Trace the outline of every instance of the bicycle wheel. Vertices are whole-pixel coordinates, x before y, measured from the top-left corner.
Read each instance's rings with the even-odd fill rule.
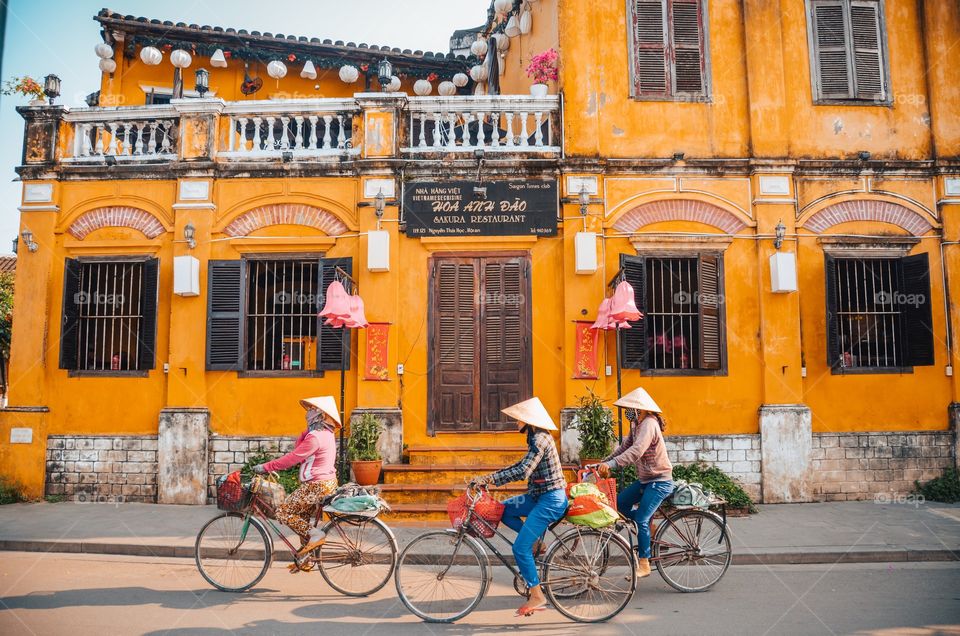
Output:
[[[544,568],[543,585],[546,597],[564,616],[579,622],[603,622],[615,616],[626,607],[636,589],[636,575],[633,556],[627,543],[614,530],[598,530],[586,528],[576,528],[566,533],[551,545]]]
[[[652,557],[661,575],[670,586],[682,592],[699,592],[707,590],[720,580],[732,561],[732,555],[729,530],[725,530],[722,520],[715,513],[693,509],[687,509],[674,514],[660,525],[652,542]]]
[[[327,534],[326,541],[316,552],[320,572],[326,582],[334,589],[344,595],[359,597],[369,595],[381,589],[390,579],[396,566],[398,549],[393,534],[383,522],[375,518],[337,516],[322,528]]]
[[[272,558],[272,543],[266,530],[254,517],[247,518],[244,514],[228,512],[215,517],[206,523],[198,534],[195,545],[195,559],[198,569],[205,580],[219,590],[230,592],[240,592],[251,588],[261,580],[269,568]]]
[[[454,531],[435,531],[419,536],[404,548],[399,557],[395,577],[397,591],[401,601],[415,615],[428,622],[451,623],[467,615],[478,605],[486,591],[489,582],[486,558],[480,546],[470,537],[460,536]]]

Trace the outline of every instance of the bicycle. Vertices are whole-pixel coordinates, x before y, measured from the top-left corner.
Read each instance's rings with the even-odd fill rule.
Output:
[[[452,623],[466,616],[477,607],[489,589],[492,579],[486,548],[514,575],[514,588],[523,595],[528,594],[518,570],[489,540],[497,535],[510,546],[510,541],[474,510],[486,488],[467,487],[468,506],[465,518],[457,529],[439,530],[420,535],[404,548],[398,559],[395,577],[397,592],[404,605],[415,615],[427,622]],[[603,622],[615,616],[624,609],[632,597],[637,584],[633,551],[615,529],[598,529],[576,526],[558,535],[555,530],[562,518],[547,529],[555,537],[537,563],[541,571],[541,584],[548,602],[566,617],[578,622]]]
[[[242,592],[256,585],[265,575],[273,560],[275,549],[273,538],[267,527],[287,546],[293,558],[292,571],[310,571],[315,568],[333,589],[346,596],[363,597],[377,592],[390,580],[396,566],[398,547],[392,530],[374,515],[369,516],[358,513],[338,513],[327,510],[329,520],[322,529],[326,534],[325,544],[305,555],[298,555],[298,551],[272,520],[274,510],[256,488],[244,489],[226,505],[230,509],[208,521],[199,532],[195,544],[195,558],[198,569],[205,580],[220,591]],[[324,507],[331,499],[331,495],[315,506],[312,526],[317,527],[323,519]],[[220,503],[220,493],[218,489],[218,507]]]

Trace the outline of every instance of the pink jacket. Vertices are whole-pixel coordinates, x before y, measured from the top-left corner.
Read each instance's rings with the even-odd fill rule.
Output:
[[[263,464],[267,472],[284,470],[300,463],[299,479],[303,483],[326,480],[335,478],[336,439],[334,433],[328,427],[323,429],[311,431],[304,431],[297,440],[294,450],[279,458]]]
[[[668,457],[663,436],[656,418],[649,416],[633,427],[629,434],[605,461],[620,467],[635,465],[638,475],[638,480],[643,484],[655,481],[667,481],[672,479],[672,465]]]

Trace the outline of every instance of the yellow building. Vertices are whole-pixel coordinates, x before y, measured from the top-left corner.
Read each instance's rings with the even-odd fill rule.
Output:
[[[9,407],[0,413],[0,470],[30,493],[169,502],[203,502],[213,478],[300,430],[299,396],[340,393],[343,333],[316,320],[328,283],[339,277],[361,295],[372,328],[350,330],[344,408],[351,419],[372,410],[388,423],[381,441],[387,497],[409,513],[435,513],[466,476],[511,459],[522,442],[498,409],[535,393],[561,423],[564,459],[578,458],[571,411],[589,388],[607,399],[642,384],[667,411],[670,454],[682,463],[700,460],[719,465],[765,502],[852,499],[902,491],[956,463],[959,413],[956,345],[960,233],[960,98],[948,72],[959,64],[960,9],[955,3],[872,0],[680,0],[573,2],[541,0],[505,34],[509,16],[489,14],[471,58],[154,21],[101,11],[106,57],[97,108],[26,107],[21,229],[30,233],[20,244]],[[600,335],[595,357],[583,325],[623,278],[632,284],[645,320]],[[524,71],[532,56],[554,47],[560,54],[559,76],[545,97],[533,97]],[[183,66],[184,99],[174,99],[174,61]],[[194,92],[194,70],[209,69],[208,91]],[[383,90],[377,78],[383,58],[393,66]]]

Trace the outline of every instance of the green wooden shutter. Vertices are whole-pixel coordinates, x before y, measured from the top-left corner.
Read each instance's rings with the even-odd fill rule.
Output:
[[[819,98],[830,99],[848,99],[854,96],[852,71],[850,61],[846,11],[843,0],[817,0],[811,3],[810,19],[813,30],[812,39],[815,76],[813,80],[819,88],[816,92]]]
[[[138,333],[139,348],[137,366],[137,370],[148,370],[155,369],[158,309],[158,291],[159,259],[152,258],[145,261],[142,265],[141,302],[141,318]]]
[[[671,0],[670,30],[673,60],[673,93],[698,95],[704,93],[705,59],[706,52],[704,50],[702,2],[698,0]]]
[[[245,274],[245,263],[241,260],[210,260],[208,266],[208,296],[206,369],[211,370],[238,370],[242,368],[242,315]]]
[[[879,5],[874,1],[867,2],[854,0],[850,6],[850,16],[849,20],[851,31],[853,66],[855,75],[855,98],[860,99],[879,101],[886,98],[882,48],[882,35]]]
[[[634,35],[634,83],[635,93],[639,96],[667,96],[670,91],[670,85],[667,68],[669,59],[667,22],[666,17],[666,0],[636,0],[633,6],[632,24]]]
[[[351,330],[344,327],[336,328],[322,323],[326,320],[318,316],[317,332],[318,336],[317,351],[317,369],[324,370],[338,370],[342,368],[350,369],[351,363]],[[326,258],[321,260],[319,269],[320,283],[320,295],[317,309],[318,313],[324,307],[326,296],[326,289],[335,278],[335,271],[338,266],[348,274],[352,274],[352,258]]]
[[[839,303],[837,281],[837,266],[836,259],[829,254],[825,256],[824,268],[825,276],[825,296],[827,343],[827,365],[832,368],[839,368],[842,364],[842,355],[839,334],[839,319],[838,315]]]
[[[909,366],[933,366],[935,356],[932,317],[932,303],[928,254],[924,253],[901,259],[901,283],[900,292],[897,296],[901,315],[901,330],[903,334],[905,364]]]
[[[631,329],[620,329],[620,368],[637,369],[647,369],[649,362],[649,348],[645,317],[630,323]],[[646,304],[647,294],[646,260],[644,257],[621,254],[620,259],[620,266],[626,280],[634,289],[636,307],[644,314],[647,310]]]
[[[700,359],[699,369],[720,370],[723,364],[723,303],[722,256],[709,254],[699,256],[699,277],[698,300],[700,339]]]
[[[78,296],[80,288],[81,264],[77,259],[66,259],[64,273],[59,367],[62,369],[75,370],[79,368],[78,333],[79,309]]]

